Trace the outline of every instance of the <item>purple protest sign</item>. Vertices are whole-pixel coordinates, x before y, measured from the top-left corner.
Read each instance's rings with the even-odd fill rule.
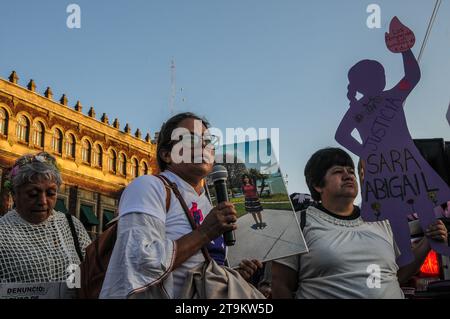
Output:
[[[386,81],[384,68],[379,62],[371,60],[362,60],[353,66],[348,73],[349,84],[347,97],[350,101],[350,107],[340,123],[335,136],[337,142],[361,158],[365,164],[364,177],[362,184],[362,200],[361,215],[367,221],[373,221],[389,219],[396,242],[402,253],[396,262],[401,266],[413,261],[407,215],[417,213],[423,230],[437,220],[433,211],[435,207],[450,200],[450,190],[447,185],[420,154],[413,141],[409,132],[403,107],[405,100],[420,80],[421,75],[419,65],[411,50],[415,40],[413,32],[402,24],[396,16],[391,20],[390,29],[385,38],[388,49],[393,53],[402,53],[405,75],[391,90],[385,90]],[[446,244],[430,240],[431,247],[440,254],[450,255],[450,249]],[[351,135],[356,128],[362,140],[362,144]],[[362,93],[362,98],[356,99],[357,92]]]

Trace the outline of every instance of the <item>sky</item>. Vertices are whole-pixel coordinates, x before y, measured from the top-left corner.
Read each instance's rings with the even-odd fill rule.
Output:
[[[412,51],[418,55],[436,0],[349,0],[345,1],[263,0],[136,0],[130,1],[78,0],[2,1],[0,15],[0,77],[7,78],[13,69],[20,77],[19,83],[25,86],[32,77],[41,93],[50,85],[56,101],[65,92],[72,106],[80,99],[86,113],[90,106],[94,106],[98,118],[105,112],[111,120],[118,117],[122,128],[129,122],[133,132],[138,128],[153,135],[170,116],[169,99],[171,92],[170,62],[174,59],[176,67],[176,87],[175,112],[190,111],[206,117],[215,128],[279,128],[279,141],[272,141],[279,150],[279,163],[287,179],[289,192],[308,192],[302,171],[310,155],[319,148],[338,145],[334,140],[334,133],[348,107],[347,92],[347,73],[350,67],[362,59],[376,59],[385,66],[388,89],[398,82],[403,75],[401,55],[390,53],[384,43],[384,34],[388,29],[390,19],[395,15],[416,34],[416,44]],[[412,138],[443,138],[450,141],[450,129],[445,117],[450,98],[450,2],[443,0],[421,62],[422,78],[406,102],[406,114]],[[75,3],[81,8],[81,29],[67,28],[67,5]],[[369,15],[365,10],[372,3],[381,7],[381,28],[369,29],[365,23]]]

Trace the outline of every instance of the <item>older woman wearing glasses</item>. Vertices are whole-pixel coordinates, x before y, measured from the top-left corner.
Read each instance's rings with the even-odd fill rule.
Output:
[[[214,150],[217,139],[208,133],[209,122],[191,113],[181,113],[168,120],[161,128],[157,143],[157,159],[161,174],[171,182],[176,184],[197,226],[194,231],[179,201],[166,190],[164,184],[158,177],[148,175],[137,178],[124,190],[119,205],[119,218],[117,241],[113,251],[99,298],[147,298],[146,291],[151,286],[159,285],[162,298],[179,298],[188,271],[204,261],[204,257],[200,251],[203,246],[207,246],[209,252],[218,264],[224,265],[226,254],[222,233],[236,229],[236,210],[230,202],[223,202],[213,209],[205,193],[203,180],[212,171],[214,159]],[[257,262],[244,261],[241,268],[241,274],[251,275],[261,264]]]

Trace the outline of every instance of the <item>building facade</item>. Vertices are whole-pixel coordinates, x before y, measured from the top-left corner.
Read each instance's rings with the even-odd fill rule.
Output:
[[[17,158],[25,154],[45,151],[56,157],[63,179],[63,184],[59,191],[56,209],[63,212],[67,211],[79,218],[93,237],[102,232],[105,224],[114,217],[122,189],[137,176],[156,173],[157,168],[156,155],[156,145],[152,142],[149,133],[143,140],[139,129],[132,135],[128,123],[122,131],[117,118],[111,125],[106,113],[97,121],[94,107],[90,108],[87,114],[83,114],[81,102],[77,102],[74,108],[69,107],[67,98],[64,94],[59,101],[54,101],[50,86],[43,95],[36,92],[36,85],[31,79],[26,87],[19,86],[17,74],[13,71],[8,80],[0,79],[0,165],[2,205],[0,207],[0,214],[4,213],[10,203],[3,185],[6,174]]]

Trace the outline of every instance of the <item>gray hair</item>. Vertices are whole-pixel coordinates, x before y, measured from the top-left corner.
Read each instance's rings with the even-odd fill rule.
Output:
[[[13,175],[11,181],[13,194],[19,189],[19,187],[27,183],[34,183],[32,182],[47,180],[55,182],[57,184],[58,190],[62,182],[61,175],[57,167],[51,163],[47,162],[32,161],[20,166],[19,167],[17,173]]]

